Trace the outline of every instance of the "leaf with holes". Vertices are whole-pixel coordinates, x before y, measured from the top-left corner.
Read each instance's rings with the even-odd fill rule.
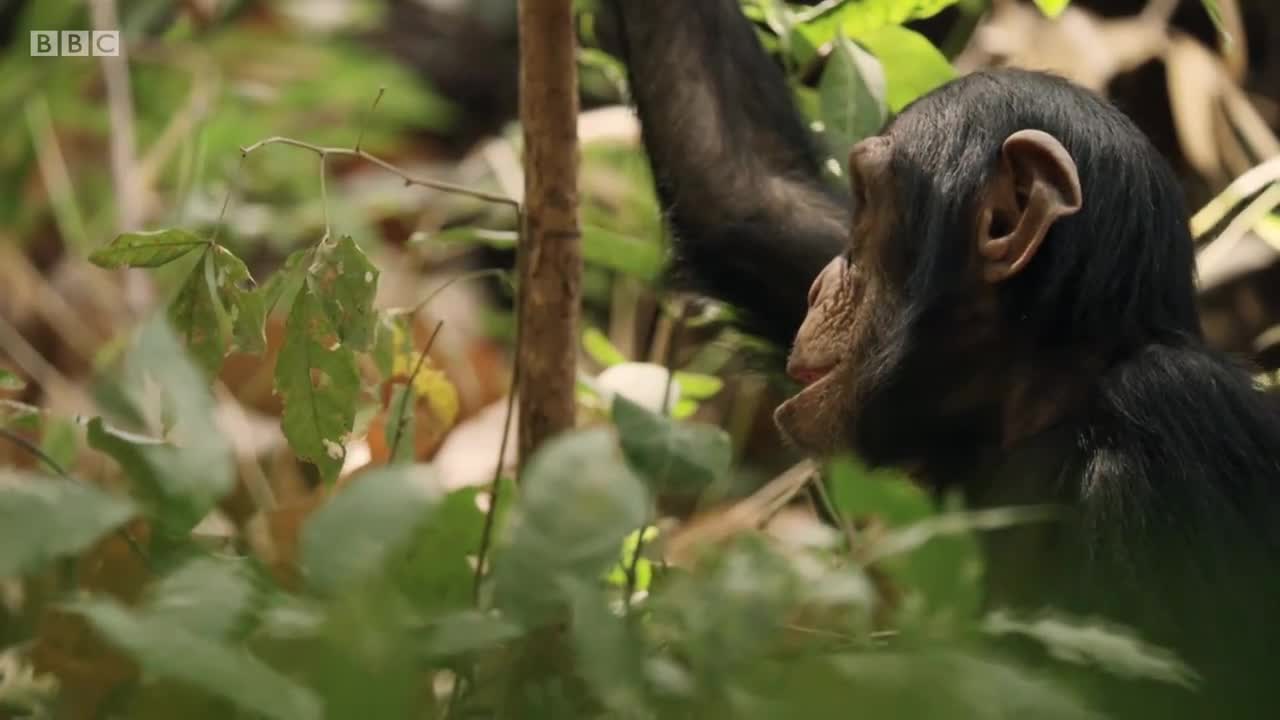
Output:
[[[373,340],[377,317],[372,309],[380,273],[350,236],[344,236],[336,242],[327,241],[318,248],[315,261],[308,270],[309,282],[322,303],[340,341],[358,351],[368,350]]]
[[[219,246],[211,246],[185,280],[169,309],[169,319],[198,365],[210,375],[217,374],[229,346],[228,339],[245,352],[261,352],[265,347],[265,307],[262,295],[254,291],[252,279],[245,264],[227,249]]]
[[[266,347],[265,330],[266,308],[264,295],[258,291],[245,263],[225,248],[216,245],[211,254],[215,283],[221,303],[219,308],[225,311],[225,317],[220,315],[220,322],[230,326],[234,346],[244,353],[256,354],[263,352]]]
[[[162,266],[180,258],[198,248],[209,246],[209,242],[181,229],[169,229],[157,231],[122,234],[106,246],[90,253],[89,260],[100,267],[110,269],[122,267],[151,268]]]
[[[195,361],[209,376],[217,373],[226,351],[226,343],[220,320],[219,306],[220,302],[214,283],[214,265],[207,251],[185,280],[169,307],[169,319]]]
[[[613,419],[618,428],[623,452],[630,466],[646,479],[655,492],[696,493],[727,473],[732,459],[731,440],[725,431],[713,425],[696,423],[681,423],[646,409],[618,394],[613,401]]]
[[[352,427],[359,390],[359,380],[355,355],[351,347],[341,342],[311,281],[303,285],[294,302],[286,323],[285,336],[275,371],[275,386],[285,402],[282,423],[284,433],[294,451],[302,458],[316,465],[325,482],[330,483],[337,478],[345,459],[345,438]]]

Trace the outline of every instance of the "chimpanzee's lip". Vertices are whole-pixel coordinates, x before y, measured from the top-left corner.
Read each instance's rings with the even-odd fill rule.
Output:
[[[819,381],[831,373],[835,367],[835,363],[827,365],[820,366],[788,368],[788,374],[794,379],[806,387],[810,386]]]

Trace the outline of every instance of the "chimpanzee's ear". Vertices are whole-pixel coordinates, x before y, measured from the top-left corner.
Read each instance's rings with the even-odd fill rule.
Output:
[[[1082,192],[1076,164],[1064,146],[1053,135],[1037,130],[1021,130],[1010,135],[1002,145],[1000,167],[980,203],[977,242],[984,280],[999,283],[1023,270],[1034,256],[1054,222],[1079,211],[1082,205]]]

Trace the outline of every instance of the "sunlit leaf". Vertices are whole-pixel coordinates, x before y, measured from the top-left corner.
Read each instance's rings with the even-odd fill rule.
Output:
[[[321,591],[332,593],[354,585],[385,569],[394,552],[403,548],[439,501],[442,494],[431,468],[424,465],[405,465],[370,470],[338,494],[307,521],[302,536],[303,569],[308,582]]]
[[[1057,18],[1066,8],[1070,4],[1070,0],[1034,0],[1039,9],[1049,18]],[[1206,0],[1206,8],[1208,4],[1215,0]]]
[[[694,400],[703,400],[713,397],[723,389],[724,383],[722,379],[713,375],[681,371],[677,371],[674,376],[680,387],[682,397]]]
[[[285,336],[275,371],[275,386],[285,402],[282,423],[284,433],[294,451],[302,458],[316,465],[326,483],[335,480],[344,463],[346,435],[352,427],[359,390],[359,379],[353,349],[342,343],[324,310],[322,302],[308,282],[303,287],[294,302],[286,323]]]
[[[111,495],[91,485],[71,480],[10,471],[0,471],[0,579],[39,568],[50,560],[80,552],[110,531],[124,524],[135,512],[126,499]]]
[[[256,715],[283,720],[318,720],[324,714],[320,702],[311,691],[298,685],[246,651],[197,634],[170,621],[139,616],[110,601],[79,602],[74,609],[87,618],[100,633],[112,643],[128,653],[148,675],[176,680],[232,702]]]
[[[845,37],[839,35],[819,84],[820,102],[825,136],[832,151],[842,158],[855,143],[878,132],[886,119],[885,99],[886,87],[885,73],[877,59]]]
[[[583,347],[586,353],[597,363],[603,367],[607,367],[626,362],[626,358],[609,340],[601,331],[594,327],[587,327],[583,332]]]
[[[125,266],[132,267],[158,267],[178,259],[197,248],[208,247],[209,243],[182,229],[168,229],[156,231],[129,233],[122,234],[106,246],[90,253],[89,260],[100,267],[111,269]]]
[[[821,47],[834,41],[838,34],[859,38],[865,33],[885,27],[899,26],[913,20],[926,19],[959,2],[959,0],[847,0],[843,2],[831,4],[825,3],[819,6],[820,11],[812,18],[801,12],[801,18],[806,21],[797,26],[801,33],[816,47]]]
[[[613,418],[618,428],[622,450],[629,464],[648,481],[656,492],[698,492],[727,473],[732,459],[732,441],[723,429],[709,424],[681,423],[648,410],[620,396],[615,396],[612,409]]]
[[[882,66],[887,90],[885,99],[891,112],[898,113],[914,100],[955,78],[955,70],[938,49],[924,36],[907,28],[895,26],[888,26],[858,35],[857,41],[877,58]]]

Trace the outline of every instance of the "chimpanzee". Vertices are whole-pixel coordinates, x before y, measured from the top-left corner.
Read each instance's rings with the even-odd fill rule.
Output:
[[[1239,717],[1269,710],[1267,653],[1280,648],[1280,413],[1242,367],[1204,347],[1195,303],[1193,248],[1180,191],[1167,164],[1132,123],[1104,100],[1057,77],[1011,69],[971,74],[922,97],[849,154],[852,194],[833,193],[820,175],[820,156],[793,104],[787,83],[733,0],[612,0],[605,6],[614,17],[660,198],[675,233],[677,262],[706,292],[747,310],[760,333],[791,348],[788,371],[806,387],[776,410],[777,425],[795,445],[818,455],[849,447],[871,464],[902,467],[933,488],[958,487],[972,507],[1051,503],[1064,508],[1060,523],[995,532],[985,539],[991,607],[1053,607],[1128,623],[1151,640],[1176,648],[1206,679],[1196,694],[1146,699],[1138,708],[1192,717]]]

